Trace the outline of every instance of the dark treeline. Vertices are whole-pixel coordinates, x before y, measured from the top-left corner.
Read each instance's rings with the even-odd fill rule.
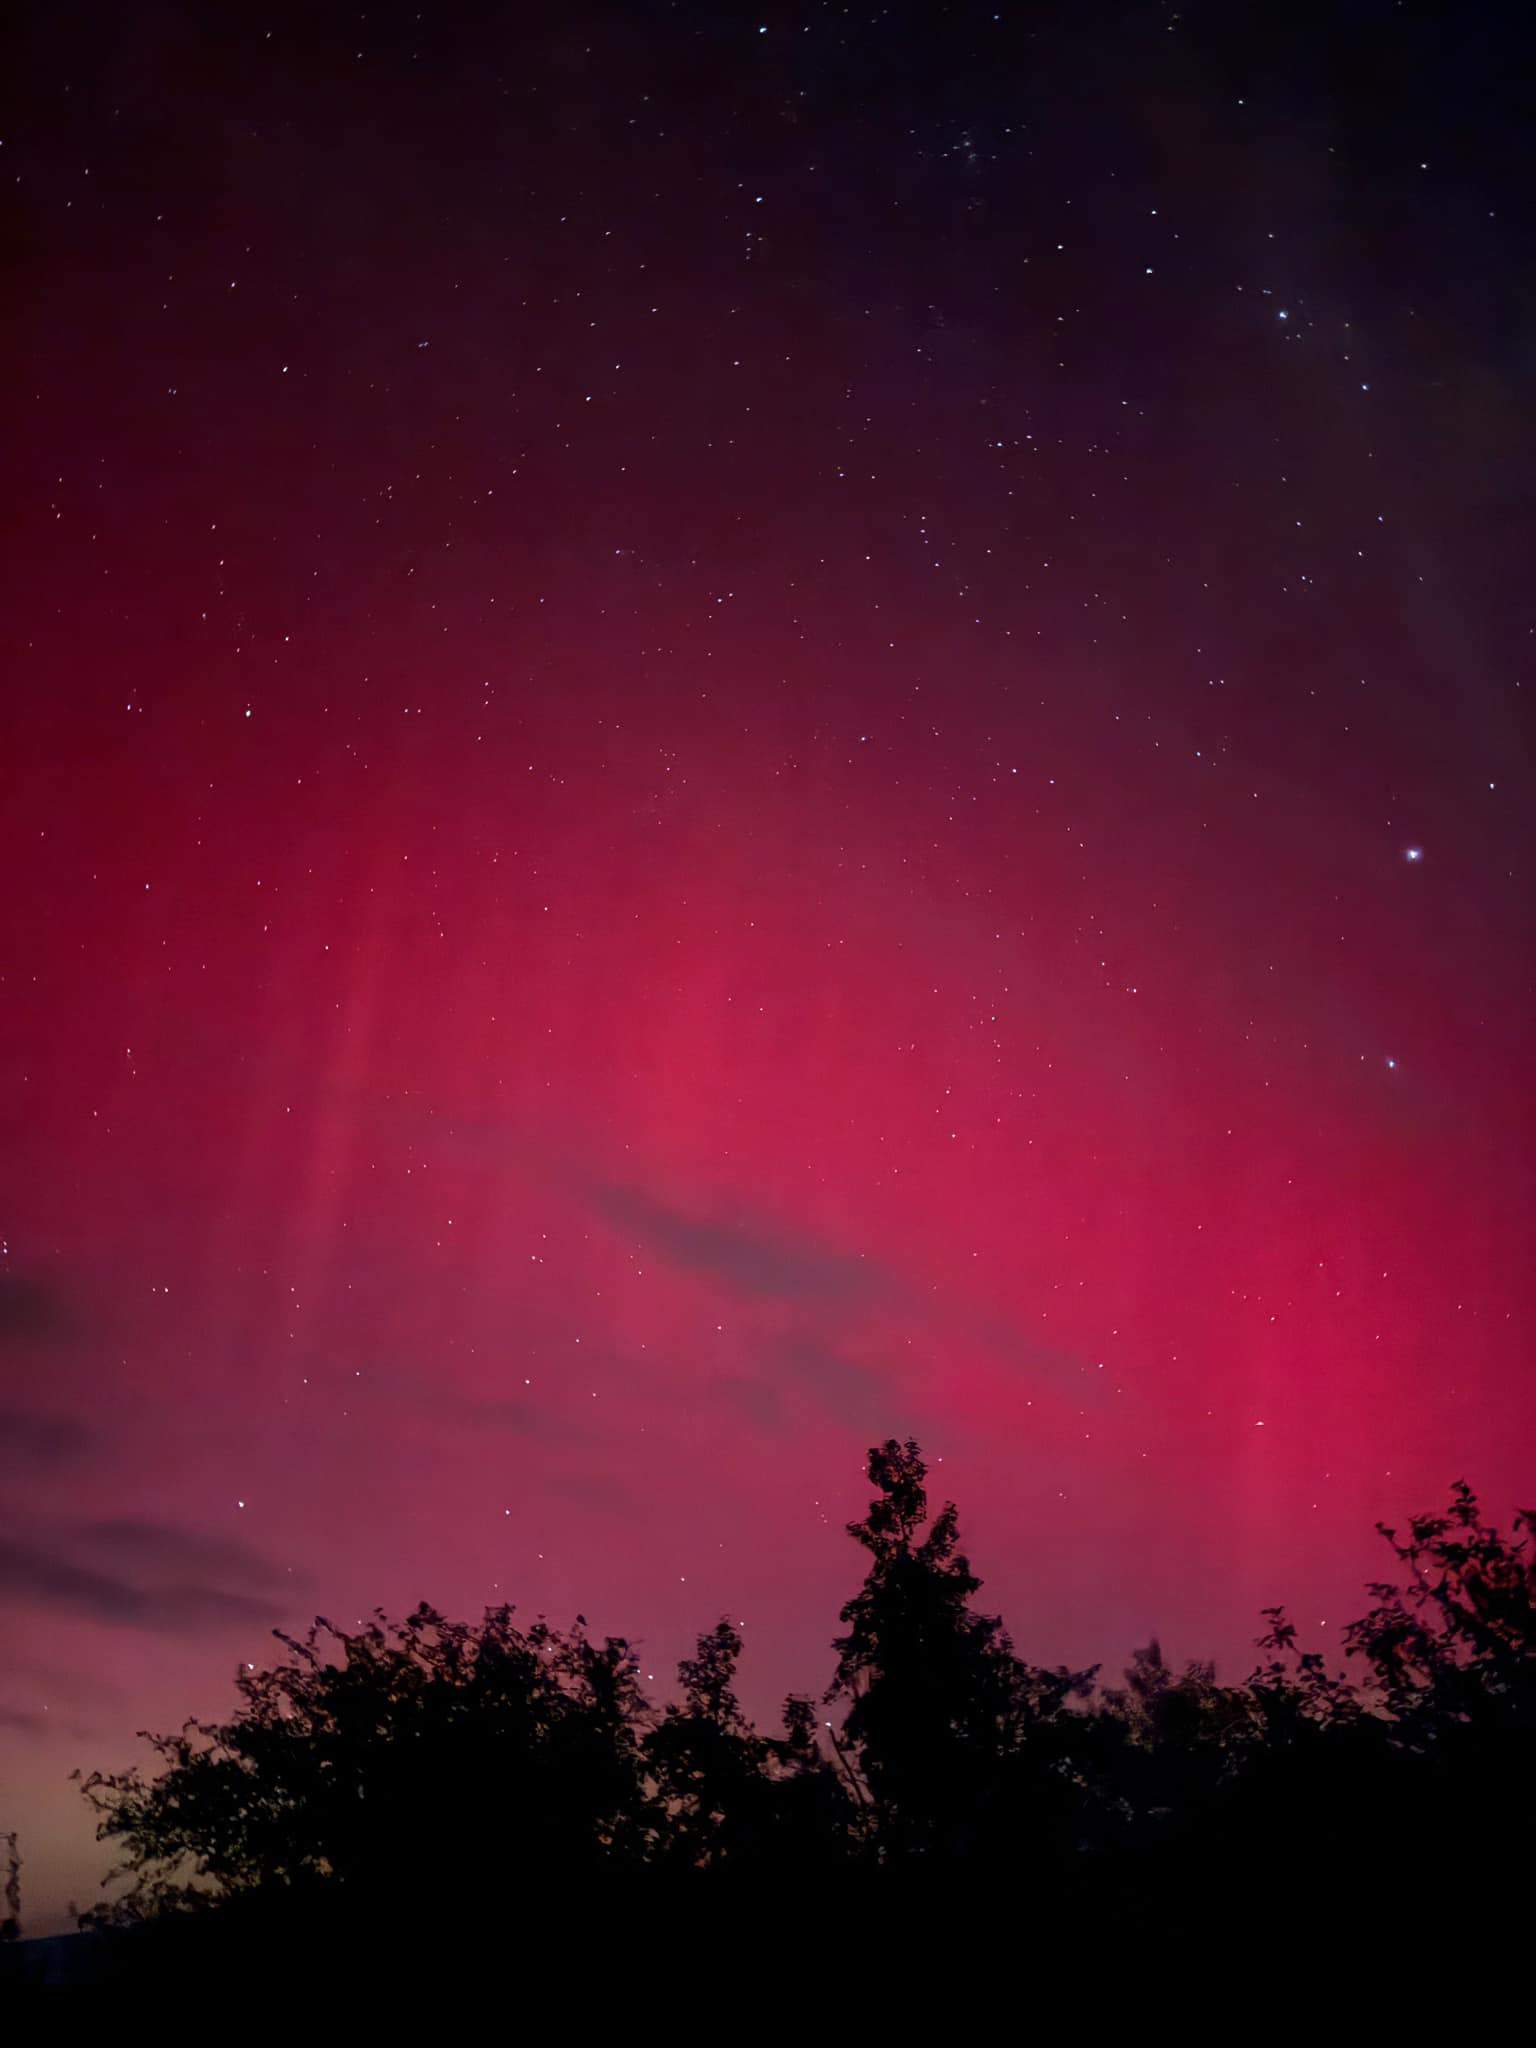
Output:
[[[1473,1932],[1496,1908],[1508,1849],[1527,1855],[1536,1785],[1536,1549],[1529,1512],[1508,1536],[1485,1524],[1471,1490],[1458,1484],[1446,1511],[1384,1533],[1395,1567],[1345,1636],[1347,1676],[1302,1645],[1282,1609],[1267,1610],[1259,1665],[1242,1683],[1221,1684],[1210,1664],[1168,1665],[1156,1642],[1136,1652],[1119,1686],[1100,1685],[1098,1671],[1030,1665],[997,1619],[979,1611],[952,1504],[931,1515],[918,1445],[891,1440],[869,1454],[875,1500],[850,1532],[868,1556],[865,1580],[845,1607],[826,1693],[789,1698],[778,1733],[752,1726],[735,1693],[741,1636],[722,1619],[679,1667],[677,1701],[659,1710],[646,1699],[631,1646],[492,1609],[477,1623],[452,1622],[427,1607],[349,1633],[321,1620],[270,1669],[242,1672],[235,1716],[152,1739],[158,1768],[84,1781],[127,1891],[87,1917],[118,1969],[272,1964],[299,1955],[385,1954],[396,1939],[491,1943],[559,1924],[567,1936],[664,1924],[702,1933],[868,1911],[953,1911],[1076,1943],[1114,1933],[1207,1938],[1223,1929],[1402,1924],[1456,1908]]]

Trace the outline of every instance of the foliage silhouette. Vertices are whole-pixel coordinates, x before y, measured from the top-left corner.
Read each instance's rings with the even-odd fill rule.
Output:
[[[10,1943],[19,1940],[21,1932],[21,1862],[17,1834],[13,1831],[0,1835],[0,1843],[5,1855],[5,1879],[2,1894],[6,1910],[4,1918],[0,1920],[0,1943]]]
[[[424,1604],[401,1623],[383,1617],[353,1633],[319,1620],[303,1640],[282,1636],[290,1656],[269,1670],[239,1674],[240,1713],[222,1725],[191,1721],[177,1734],[151,1737],[161,1774],[92,1775],[83,1790],[100,1817],[99,1838],[123,1845],[131,1891],[105,1918],[121,1921],[206,1909],[209,1897],[233,1898],[261,1890],[340,1894],[371,1908],[399,1894],[406,1869],[421,1883],[449,1882],[475,1896],[482,1885],[499,1883],[511,1860],[549,1884],[642,1863],[649,1851],[655,1801],[646,1783],[641,1744],[645,1712],[634,1655],[621,1639],[592,1643],[581,1620],[565,1634],[541,1621],[519,1630],[507,1605],[491,1609],[478,1625],[451,1623]]]
[[[867,1790],[872,1834],[883,1863],[976,1857],[1015,1839],[1019,1826],[1057,1827],[1081,1790],[1070,1782],[1068,1700],[1088,1696],[1096,1673],[1036,1669],[1019,1659],[999,1618],[977,1613],[970,1604],[980,1585],[959,1547],[957,1510],[948,1502],[929,1522],[924,1463],[915,1441],[892,1441],[870,1453],[869,1474],[880,1493],[863,1520],[849,1525],[849,1532],[871,1555],[865,1584],[841,1611],[848,1632],[835,1641],[839,1665],[826,1699],[846,1706],[841,1743]]]
[[[1242,1684],[1222,1685],[1209,1663],[1171,1668],[1156,1641],[1136,1651],[1120,1686],[1098,1687],[1097,1673],[1024,1661],[998,1618],[980,1611],[952,1502],[931,1513],[919,1446],[892,1439],[870,1451],[871,1507],[848,1531],[867,1555],[865,1581],[842,1609],[834,1672],[821,1706],[792,1695],[778,1736],[756,1730],[736,1693],[742,1635],[722,1618],[679,1666],[677,1699],[660,1710],[644,1697],[631,1647],[491,1608],[478,1624],[452,1623],[428,1607],[349,1632],[321,1620],[269,1670],[241,1673],[234,1717],[150,1738],[159,1769],[85,1779],[100,1838],[119,1848],[126,1893],[87,1916],[123,1972],[220,1975],[280,1948],[287,1962],[373,1953],[387,1934],[588,1926],[607,1900],[607,1928],[676,1927],[746,1925],[828,1899],[849,1939],[859,1914],[922,1895],[930,1943],[936,1906],[1025,1916],[1038,1936],[1091,1943],[1113,1931],[1202,1937],[1241,1925],[1390,1921],[1405,1872],[1422,1909],[1436,1881],[1478,1878],[1482,1936],[1499,1896],[1487,1881],[1506,1845],[1536,1818],[1536,1519],[1522,1512],[1509,1536],[1484,1522],[1472,1491],[1458,1482],[1446,1514],[1414,1517],[1405,1540],[1383,1527],[1404,1579],[1369,1588],[1374,1605],[1343,1637],[1358,1681],[1301,1647],[1283,1608],[1266,1609],[1261,1663]]]
[[[742,1714],[733,1686],[743,1639],[726,1618],[698,1640],[696,1655],[678,1666],[683,1702],[670,1706],[646,1739],[645,1750],[665,1818],[655,1837],[658,1862],[688,1869],[762,1876],[774,1871],[806,1875],[847,1858],[854,1838],[848,1796],[832,1765],[816,1746],[811,1703],[792,1697],[785,1706],[786,1734],[780,1739],[761,1737]]]

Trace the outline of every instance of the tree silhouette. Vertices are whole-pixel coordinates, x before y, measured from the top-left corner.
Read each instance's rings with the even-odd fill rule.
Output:
[[[842,1609],[834,1675],[822,1706],[792,1694],[778,1736],[755,1729],[736,1690],[743,1636],[722,1618],[679,1664],[677,1698],[660,1713],[646,1702],[628,1643],[489,1610],[478,1624],[452,1623],[430,1608],[347,1632],[321,1620],[269,1670],[241,1672],[232,1718],[150,1738],[158,1769],[86,1779],[101,1838],[120,1849],[127,1896],[85,1918],[124,1943],[144,1974],[201,1972],[211,1985],[261,1956],[364,1954],[389,1935],[586,1926],[606,1898],[605,1942],[623,1926],[640,1962],[679,1923],[722,1940],[730,1927],[775,1920],[825,1882],[825,1924],[856,1940],[861,1906],[922,1880],[919,1925],[931,1943],[939,1904],[953,1904],[973,1940],[983,1912],[1007,1914],[1064,1941],[1137,1928],[1185,1938],[1301,1916],[1387,1926],[1405,1871],[1423,1908],[1434,1873],[1479,1883],[1478,1928],[1485,1940],[1498,1899],[1486,1880],[1509,1836],[1536,1821],[1536,1528],[1529,1513],[1502,1535],[1459,1484],[1445,1514],[1415,1517],[1403,1542],[1385,1528],[1404,1581],[1371,1586],[1372,1609],[1342,1637],[1358,1681],[1302,1646],[1283,1608],[1266,1609],[1261,1664],[1242,1685],[1222,1685],[1208,1662],[1171,1667],[1156,1639],[1135,1653],[1120,1685],[1094,1693],[1096,1672],[1026,1663],[997,1617],[981,1612],[952,1502],[931,1514],[919,1445],[890,1439],[868,1455],[875,1499],[849,1530],[867,1557],[863,1583]],[[16,1919],[14,1842],[8,1896]]]
[[[871,1559],[864,1585],[840,1613],[848,1631],[835,1641],[839,1664],[826,1698],[845,1707],[842,1738],[875,1812],[875,1833],[883,1863],[964,1857],[995,1846],[1023,1823],[1058,1820],[1070,1778],[1063,1742],[1067,1702],[1092,1690],[1094,1671],[1038,1670],[1020,1661],[999,1618],[975,1612],[970,1603],[980,1584],[959,1547],[957,1508],[949,1502],[929,1522],[925,1464],[916,1442],[891,1440],[869,1453],[869,1478],[880,1491],[864,1519],[848,1526]]]
[[[760,1735],[741,1712],[734,1685],[743,1638],[726,1618],[698,1639],[695,1655],[678,1665],[682,1701],[669,1707],[645,1742],[645,1754],[666,1812],[666,1824],[658,1838],[659,1860],[675,1866],[758,1877],[790,1865],[803,1871],[839,1858],[849,1833],[848,1799],[816,1741],[809,1703],[793,1699],[785,1704],[786,1735],[778,1740]]]
[[[13,1831],[0,1836],[0,1843],[5,1855],[5,1878],[2,1893],[7,1913],[0,1921],[0,1943],[19,1941],[21,1930],[21,1890],[20,1885],[21,1863],[17,1834]]]
[[[1134,1653],[1121,1688],[1105,1688],[1101,1696],[1104,1767],[1113,1784],[1121,1819],[1130,1823],[1138,1851],[1165,1842],[1202,1823],[1259,1738],[1261,1723],[1250,1690],[1219,1685],[1213,1663],[1192,1660],[1178,1673],[1166,1661],[1156,1638]]]
[[[1369,1588],[1377,1606],[1345,1632],[1349,1652],[1364,1659],[1395,1726],[1397,1744],[1422,1751],[1474,1731],[1483,1736],[1536,1730],[1536,1510],[1517,1513],[1513,1538],[1482,1522],[1476,1495],[1464,1481],[1458,1481],[1446,1514],[1414,1516],[1404,1543],[1384,1523],[1377,1526],[1408,1575],[1403,1587],[1378,1582]]]
[[[239,1674],[242,1712],[222,1725],[191,1721],[177,1734],[149,1738],[163,1766],[159,1777],[94,1775],[83,1788],[100,1818],[98,1836],[125,1848],[121,1870],[133,1883],[117,1917],[197,1910],[212,1896],[325,1890],[369,1910],[403,1911],[430,1886],[448,1881],[466,1910],[516,1870],[547,1886],[644,1861],[655,1816],[641,1759],[645,1712],[633,1654],[621,1639],[591,1643],[581,1622],[564,1634],[541,1620],[522,1631],[505,1605],[474,1625],[451,1623],[424,1604],[402,1623],[384,1618],[351,1633],[319,1621],[303,1640],[282,1637],[291,1655],[270,1670]]]

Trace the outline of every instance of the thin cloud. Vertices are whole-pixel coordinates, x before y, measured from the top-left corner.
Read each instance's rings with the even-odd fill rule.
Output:
[[[741,1295],[803,1307],[819,1305],[846,1308],[866,1306],[889,1292],[886,1277],[876,1263],[832,1248],[759,1219],[719,1219],[693,1214],[628,1185],[598,1182],[587,1189],[595,1208],[617,1231],[633,1231],[674,1264],[707,1277]]]
[[[446,1427],[479,1431],[493,1428],[544,1446],[589,1447],[599,1432],[591,1420],[572,1406],[551,1408],[523,1394],[484,1396],[462,1390],[453,1380],[433,1377],[416,1369],[375,1363],[349,1390],[349,1398],[361,1404],[370,1400],[388,1404]]]
[[[44,1734],[50,1731],[50,1717],[44,1712],[18,1708],[0,1702],[0,1731],[16,1732],[26,1734]]]
[[[39,1466],[54,1468],[83,1456],[94,1440],[94,1432],[78,1419],[50,1414],[16,1406],[0,1404],[0,1467],[34,1468]]]
[[[75,1319],[61,1290],[48,1283],[10,1269],[8,1261],[6,1268],[0,1271],[0,1345],[57,1338],[67,1333],[74,1325]]]
[[[887,1371],[863,1365],[826,1342],[799,1332],[772,1341],[760,1350],[761,1372],[725,1383],[724,1393],[763,1428],[778,1433],[802,1426],[813,1415],[860,1430],[893,1430],[895,1413],[910,1414],[912,1391],[898,1388]]]
[[[293,1585],[293,1575],[235,1538],[140,1520],[110,1520],[88,1525],[81,1533],[87,1547],[105,1551],[116,1564],[153,1573],[203,1576],[255,1589]]]
[[[0,1598],[106,1623],[172,1635],[192,1635],[237,1625],[272,1627],[283,1619],[286,1608],[258,1595],[194,1581],[177,1581],[156,1585],[137,1584],[112,1571],[88,1564],[36,1543],[0,1536]]]
[[[1043,1390],[1100,1405],[1106,1397],[1105,1377],[1083,1359],[1042,1345],[961,1294],[945,1299],[918,1292],[883,1262],[840,1250],[762,1219],[703,1217],[628,1184],[589,1179],[587,1197],[613,1228],[639,1236],[659,1258],[704,1276],[794,1325],[790,1334],[772,1339],[762,1355],[763,1376],[733,1383],[732,1395],[769,1428],[812,1402],[823,1413],[861,1428],[884,1424],[893,1392],[886,1371],[858,1364],[844,1348],[849,1332],[896,1320],[922,1334],[929,1350],[961,1346],[1009,1363]]]

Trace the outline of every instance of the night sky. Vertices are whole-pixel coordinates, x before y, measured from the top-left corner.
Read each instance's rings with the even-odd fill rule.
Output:
[[[635,1636],[656,1679],[722,1611],[744,1624],[749,1704],[826,1684],[871,1440],[915,1433],[1024,1654],[1118,1665],[1152,1633],[1241,1677],[1268,1601],[1326,1648],[1387,1556],[1370,1525],[1434,1505],[1464,1475],[1503,1520],[1532,1480],[1530,1001],[1533,240],[1525,49],[1490,7],[1323,6],[509,7],[25,9],[4,60],[0,855],[0,1827],[20,1830],[30,1928],[91,1897],[103,1863],[68,1771],[131,1760],[136,1730],[227,1707],[235,1665],[275,1650],[269,1630],[429,1600],[461,1615],[496,1600]]]

